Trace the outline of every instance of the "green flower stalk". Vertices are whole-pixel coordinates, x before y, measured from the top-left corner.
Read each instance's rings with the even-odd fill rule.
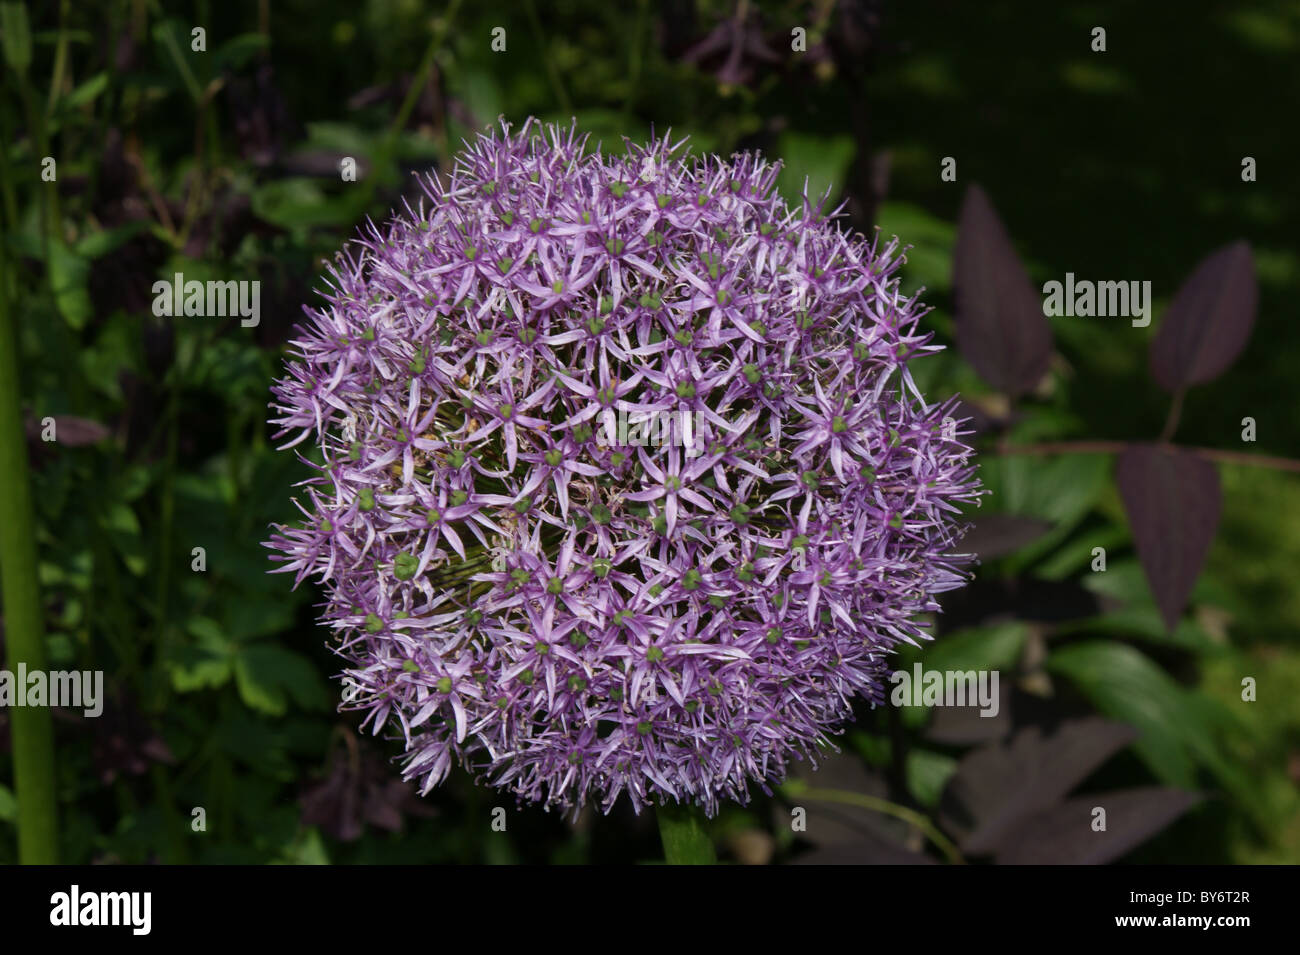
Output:
[[[19,399],[17,341],[9,310],[7,257],[0,246],[0,582],[2,586],[7,668],[14,673],[22,663],[30,670],[46,670],[34,535],[32,502],[24,431]],[[53,761],[53,734],[51,713],[48,707],[14,707],[11,713],[13,758],[18,812],[19,860],[24,864],[52,864],[57,862],[57,829]]]

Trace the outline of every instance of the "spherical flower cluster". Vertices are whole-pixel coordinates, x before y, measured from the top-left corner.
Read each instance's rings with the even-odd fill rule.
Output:
[[[275,391],[275,421],[293,445],[311,438],[320,449],[298,527],[277,527],[270,543],[285,570],[326,585],[325,615],[346,662],[344,699],[377,732],[387,726],[405,742],[405,775],[430,790],[458,763],[521,799],[575,811],[589,801],[606,810],[625,792],[635,808],[668,800],[697,803],[713,814],[721,798],[747,800],[751,782],[767,789],[851,717],[855,697],[881,703],[891,648],[921,638],[937,593],[962,584],[959,508],[981,494],[949,405],[927,404],[907,363],[937,348],[916,327],[924,308],[898,290],[899,246],[846,234],[811,201],[789,206],[775,192],[776,167],[753,155],[692,158],[667,138],[611,156],[575,133],[530,122],[470,144],[447,180],[429,179],[420,205],[365,233],[331,268],[326,307],[311,311]]]

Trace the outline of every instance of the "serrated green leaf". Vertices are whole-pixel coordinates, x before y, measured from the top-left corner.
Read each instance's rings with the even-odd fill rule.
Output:
[[[202,689],[215,689],[225,685],[230,679],[232,671],[231,657],[232,647],[216,622],[206,617],[194,617],[187,623],[187,633],[193,638],[193,642],[176,648],[168,667],[173,687],[179,692],[190,692]]]
[[[315,709],[325,706],[326,695],[316,671],[305,657],[282,648],[270,645],[254,645],[241,648],[235,658],[235,677],[241,698],[250,708],[272,716],[285,715],[290,697],[300,708]]]

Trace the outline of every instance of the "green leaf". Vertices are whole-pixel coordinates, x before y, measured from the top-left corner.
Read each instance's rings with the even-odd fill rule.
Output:
[[[1059,524],[1073,523],[1083,516],[1096,502],[1107,485],[1109,477],[1109,461],[1105,455],[1063,455],[1048,459],[1026,455],[1011,455],[983,459],[981,463],[981,479],[993,492],[989,503],[995,510],[1043,518]]]
[[[1053,550],[1067,538],[1073,529],[1099,501],[1110,483],[1110,461],[1105,455],[1063,455],[1049,459],[1027,456],[1009,455],[982,459],[980,475],[985,487],[992,492],[986,505],[994,511],[1012,513],[1051,521],[1055,527],[1032,543],[1001,559],[1010,571],[1030,570],[1039,558]]]
[[[1002,624],[964,629],[943,635],[932,644],[927,644],[919,656],[925,669],[954,670],[999,670],[1012,668],[1018,660],[1028,635],[1028,627],[1022,622],[1008,622]]]
[[[250,198],[253,213],[268,223],[288,229],[316,226],[347,225],[359,218],[364,206],[365,192],[359,189],[346,190],[342,196],[337,198],[327,196],[314,179],[291,177],[266,183],[253,191]]]
[[[218,689],[229,681],[232,671],[232,647],[215,621],[205,617],[195,617],[188,622],[187,631],[195,639],[194,643],[176,649],[168,667],[173,687],[183,693],[203,689]]]
[[[255,770],[255,776],[245,777],[251,780],[257,776],[264,776],[288,782],[296,778],[297,771],[287,752],[290,737],[285,723],[270,721],[244,708],[234,707],[220,719],[212,729],[211,735],[225,752],[248,768]],[[257,794],[245,791],[236,795],[240,800],[247,802],[257,798]]]
[[[856,143],[852,136],[845,134],[826,136],[787,131],[778,139],[777,150],[784,163],[778,177],[778,187],[786,199],[798,207],[802,198],[806,177],[808,198],[815,205],[829,187],[836,190],[832,197],[843,190],[850,166],[856,153]]]
[[[919,206],[900,202],[884,202],[879,208],[876,219],[883,237],[900,237],[901,241],[911,246],[903,270],[905,291],[909,295],[922,285],[936,293],[946,292],[951,288],[952,252],[956,239],[956,225],[933,216]]]
[[[82,237],[75,247],[75,254],[91,260],[98,258],[114,250],[139,233],[149,231],[150,224],[143,220],[134,220],[122,225],[111,229],[92,232]]]
[[[77,109],[93,101],[107,89],[109,82],[109,76],[107,72],[101,71],[75,88],[60,100],[57,105],[60,110],[69,111]]]
[[[235,678],[241,698],[250,708],[272,716],[284,715],[288,710],[288,702],[290,697],[299,708],[316,709],[324,707],[327,699],[318,674],[306,657],[273,645],[253,645],[241,648],[234,660]]]
[[[84,44],[88,45],[94,42],[96,38],[88,31],[80,29],[70,29],[65,26],[60,29],[37,31],[31,34],[33,45],[56,46],[60,39],[69,44]]]
[[[330,860],[324,842],[318,830],[314,826],[306,829],[288,845],[284,849],[281,858],[276,860],[275,864],[296,865],[330,865]]]
[[[1134,648],[1116,642],[1100,641],[1076,644],[1051,653],[1046,668],[1072,681],[1105,714],[1135,726],[1142,734],[1133,746],[1149,767],[1165,783],[1187,789],[1196,787],[1196,766],[1205,767],[1258,821],[1267,817],[1268,808],[1244,767],[1226,756],[1222,736],[1238,736],[1244,731],[1238,720],[1207,696],[1181,687],[1156,664]]]
[[[242,599],[227,606],[223,617],[227,631],[233,639],[240,642],[254,638],[286,632],[293,626],[295,608],[292,602],[285,600],[282,594],[265,595],[245,592]]]
[[[1131,647],[1115,642],[1097,641],[1072,645],[1056,651],[1049,656],[1047,666],[1049,670],[1070,680],[1106,715],[1134,726],[1143,734],[1133,745],[1154,773],[1167,784],[1189,789],[1195,787],[1195,763],[1187,749],[1184,737],[1192,714],[1185,698],[1186,691],[1146,656]]]
[[[508,96],[502,88],[505,77],[497,70],[490,67],[475,66],[472,60],[465,60],[458,70],[457,79],[458,95],[472,114],[476,116],[499,116],[508,109]],[[584,131],[592,128],[583,124]],[[614,136],[613,141],[619,141]]]
[[[354,156],[367,156],[377,147],[376,136],[354,124],[331,122],[310,122],[306,124],[307,136],[303,145],[304,149],[325,151]]]
[[[1013,444],[1026,444],[1042,441],[1049,441],[1061,437],[1085,433],[1088,426],[1076,413],[1063,408],[1032,407],[1016,408],[1017,416],[1011,424],[1007,433],[1007,440]]]
[[[0,783],[0,821],[12,823],[16,821],[17,815],[17,803],[16,798],[11,790]]]
[[[904,670],[912,677],[912,666],[919,661],[924,671],[941,671],[956,672],[1012,669],[1019,658],[1028,635],[1028,627],[1018,621],[1003,624],[965,629],[942,635],[933,642],[923,644],[920,648],[907,646],[900,648],[894,666],[894,670]],[[904,726],[917,729],[928,721],[932,708],[927,706],[907,706],[902,708],[901,717]]]
[[[196,76],[184,51],[189,49],[189,33],[175,20],[167,20],[156,25],[152,32],[154,40],[166,53],[175,66],[186,89],[196,105],[202,100],[202,89]]]
[[[89,260],[75,252],[60,240],[52,238],[49,245],[49,256],[47,264],[52,289],[58,309],[71,328],[78,331],[85,326],[92,313],[93,309],[87,286],[90,268]]]
[[[124,312],[115,312],[102,326],[92,347],[83,348],[78,355],[80,373],[89,386],[117,401],[123,400],[121,373],[125,371],[135,371],[142,366],[140,319],[129,316]]]
[[[1077,573],[1092,574],[1091,565],[1094,560],[1093,549],[1100,546],[1109,553],[1128,543],[1130,536],[1126,528],[1110,525],[1101,528],[1089,527],[1076,532],[1075,536],[1050,555],[1035,563],[1033,570],[1034,576],[1049,581],[1062,581]],[[1084,577],[1083,586],[1088,587],[1088,578]],[[1134,561],[1135,569],[1141,570]],[[1097,576],[1106,576],[1099,572]]]
[[[269,44],[269,37],[256,31],[237,35],[224,43],[213,53],[213,73],[220,73],[228,70],[232,72],[238,71],[256,54],[266,49]]]
[[[1093,618],[1064,622],[1059,628],[1062,633],[1085,631],[1102,632],[1169,646],[1178,646],[1197,653],[1226,652],[1227,646],[1215,642],[1213,637],[1192,619],[1181,619],[1173,631],[1167,630],[1141,567],[1136,559],[1123,559],[1109,563],[1106,572],[1086,572],[1081,579],[1082,586],[1097,594],[1122,604]]]
[[[6,62],[20,76],[25,76],[31,61],[31,41],[26,4],[13,2],[0,3],[0,41]]]
[[[958,762],[956,758],[940,753],[918,749],[914,749],[907,754],[905,765],[906,776],[909,790],[921,805],[932,808],[938,804],[944,788],[957,769]]]
[[[124,503],[114,501],[100,517],[100,525],[122,557],[129,571],[136,576],[144,575],[148,565],[141,535],[141,529],[138,519],[133,510]]]

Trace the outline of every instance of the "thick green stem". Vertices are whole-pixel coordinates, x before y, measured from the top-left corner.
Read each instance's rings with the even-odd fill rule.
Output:
[[[8,266],[4,248],[0,242],[0,588],[3,598],[7,669],[17,678],[20,663],[29,671],[46,670],[37,570],[32,503],[25,434],[20,406],[18,345],[9,307]],[[56,794],[54,780],[52,716],[48,706],[15,706],[9,709],[15,782],[20,861],[24,864],[52,864],[57,862]],[[18,686],[16,691],[25,694],[26,687]]]
[[[693,807],[666,803],[657,807],[656,811],[666,862],[672,865],[707,865],[717,863],[715,849],[704,829],[700,812]]]

